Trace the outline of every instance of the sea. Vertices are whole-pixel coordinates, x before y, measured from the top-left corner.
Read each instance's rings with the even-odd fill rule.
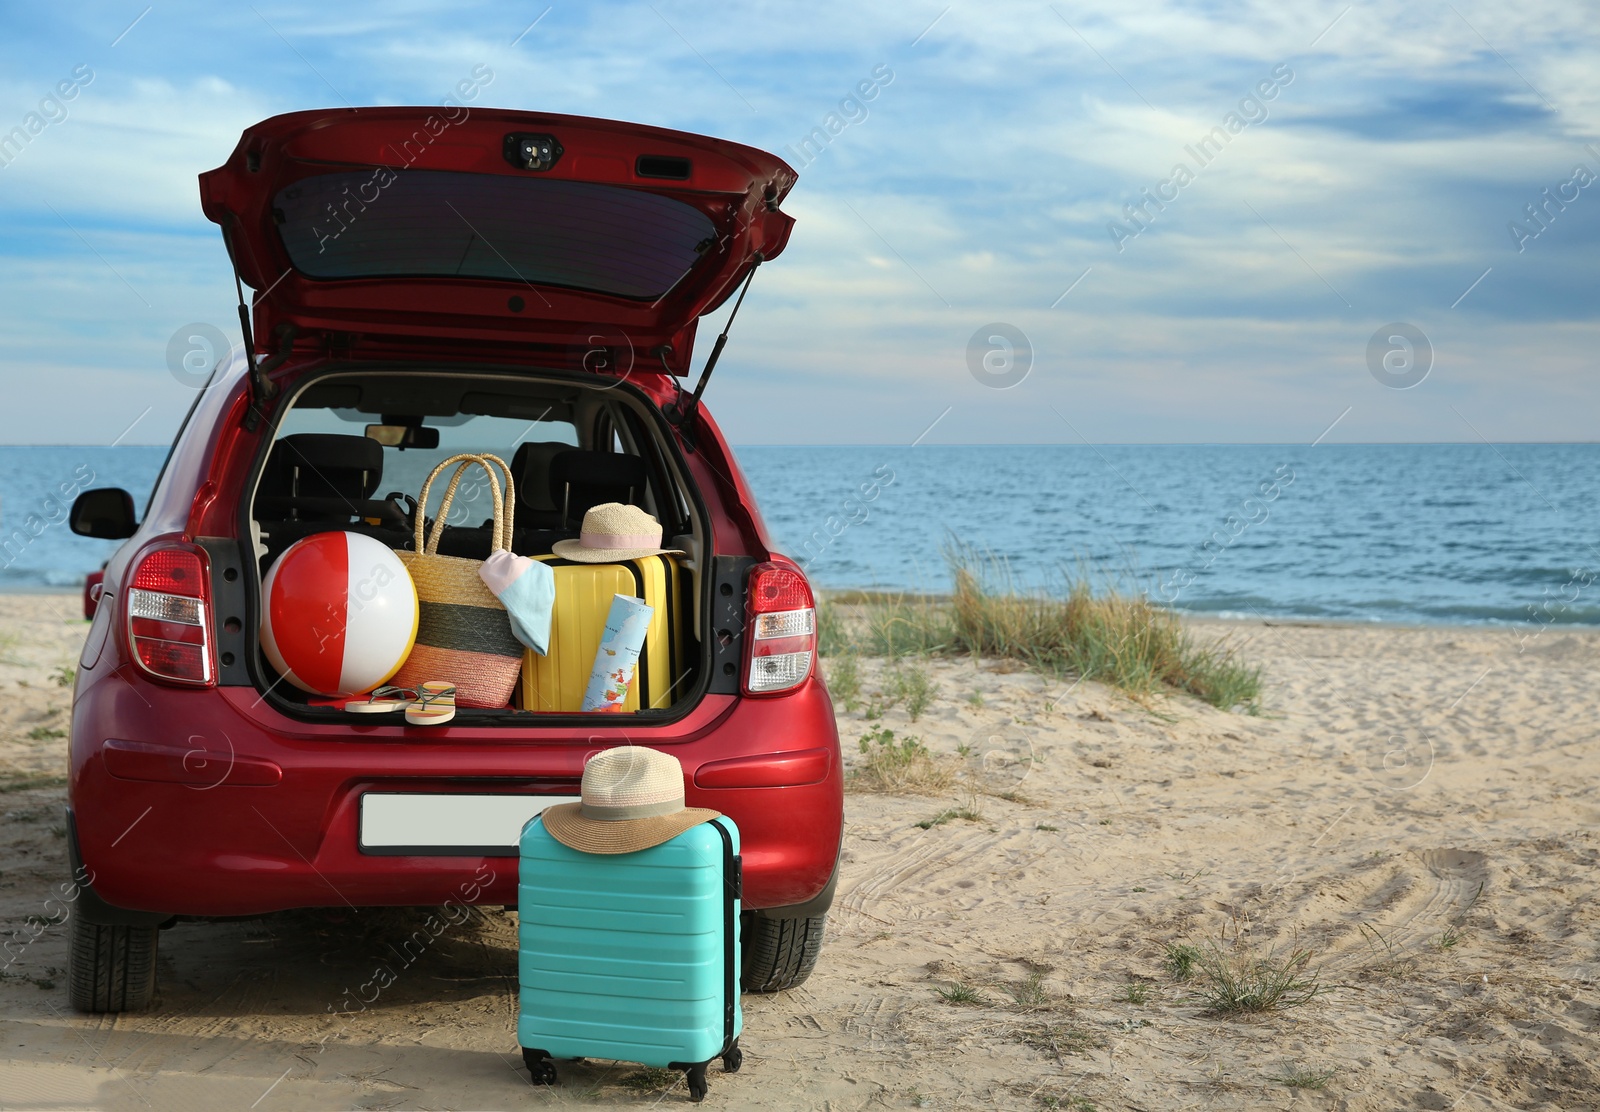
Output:
[[[748,446],[737,451],[771,534],[821,588],[940,593],[950,588],[952,556],[1024,590],[1060,591],[1076,575],[1125,590],[1144,591],[1180,610],[1209,615],[1419,624],[1600,625],[1600,444],[1323,445],[1020,446]],[[0,447],[0,592],[73,590],[114,551],[117,543],[78,538],[65,527],[65,508],[78,488],[121,485],[142,509],[167,454],[161,447]]]

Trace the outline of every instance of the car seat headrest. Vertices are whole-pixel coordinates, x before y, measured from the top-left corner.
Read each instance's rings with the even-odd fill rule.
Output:
[[[512,473],[516,484],[518,509],[546,513],[558,511],[561,505],[551,495],[550,471],[552,460],[559,454],[573,450],[573,445],[562,442],[524,442],[517,448],[512,460]]]
[[[284,500],[333,498],[353,501],[371,498],[381,481],[383,464],[382,447],[375,440],[356,435],[305,433],[282,437],[272,448],[258,494],[280,502]]]
[[[569,449],[554,456],[550,462],[549,485],[550,497],[566,525],[581,519],[584,513],[593,506],[608,502],[641,505],[647,481],[647,470],[644,460],[637,456],[606,452]]]

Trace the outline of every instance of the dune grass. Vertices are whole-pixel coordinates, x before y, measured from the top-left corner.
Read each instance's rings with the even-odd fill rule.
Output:
[[[858,790],[892,793],[938,795],[947,790],[955,780],[954,761],[932,753],[914,734],[898,738],[887,726],[869,730],[858,742],[862,759],[851,774],[850,786]]]
[[[890,657],[968,654],[1012,659],[1052,675],[1072,674],[1104,682],[1141,698],[1176,688],[1221,709],[1260,713],[1262,669],[1242,662],[1228,640],[1200,640],[1184,629],[1177,615],[1143,594],[1124,590],[1081,566],[1066,573],[1063,592],[1021,588],[1003,559],[954,543],[944,551],[955,586],[949,599],[906,595],[854,596],[851,621],[832,614],[822,620],[824,655],[854,652]]]
[[[913,824],[922,829],[931,829],[957,819],[973,822],[983,822],[983,816],[981,812],[971,807],[962,807],[944,810],[930,819],[923,820]]]
[[[849,712],[858,709],[861,699],[861,682],[857,657],[854,653],[846,652],[833,655],[823,669],[828,689],[833,698]],[[828,614],[832,613],[831,609],[824,608],[821,613]]]
[[[1202,956],[1201,951],[1193,945],[1182,943],[1170,943],[1165,947],[1164,968],[1175,981],[1190,981]]]
[[[979,1005],[987,1002],[983,994],[977,989],[960,982],[956,982],[948,988],[934,988],[935,993],[947,1003],[955,1005]]]
[[[1338,1072],[1334,1069],[1317,1069],[1294,1064],[1286,1065],[1282,1074],[1269,1076],[1268,1080],[1282,1084],[1289,1088],[1316,1091],[1323,1091],[1329,1082]]]
[[[1310,951],[1297,948],[1281,958],[1272,953],[1261,957],[1240,949],[1225,950],[1212,943],[1200,952],[1195,962],[1196,988],[1193,994],[1211,1014],[1225,1016],[1276,1011],[1307,1004],[1332,989],[1319,983],[1319,975],[1310,968]]]
[[[903,703],[910,721],[915,722],[927,710],[938,693],[940,684],[933,680],[925,668],[913,665],[899,667],[891,672],[885,685],[885,694],[890,703]]]

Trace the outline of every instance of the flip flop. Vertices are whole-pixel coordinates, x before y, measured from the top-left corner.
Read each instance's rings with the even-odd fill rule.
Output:
[[[415,725],[437,725],[446,723],[454,717],[456,706],[455,701],[457,690],[453,684],[441,681],[427,681],[420,685],[417,700],[406,705],[406,722]]]
[[[396,686],[382,686],[370,692],[367,698],[349,701],[343,704],[343,710],[352,713],[381,713],[392,712],[404,709],[419,696],[414,689]]]

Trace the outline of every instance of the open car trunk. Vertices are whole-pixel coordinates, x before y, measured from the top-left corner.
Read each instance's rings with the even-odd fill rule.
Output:
[[[598,337],[636,359],[641,373],[687,374],[698,319],[725,301],[756,265],[779,255],[794,222],[778,208],[797,176],[781,159],[742,144],[637,124],[489,108],[449,113],[426,107],[320,109],[277,116],[248,128],[226,164],[200,176],[203,211],[222,227],[237,276],[255,292],[241,322],[262,353],[296,341],[316,349],[415,350],[421,344],[540,354],[545,365],[579,368]]]
[[[606,570],[653,605],[651,634],[635,680],[630,713],[665,721],[689,712],[706,689],[710,654],[703,638],[712,547],[707,518],[660,411],[648,396],[628,384],[590,374],[413,363],[384,365],[365,362],[328,365],[297,379],[258,466],[243,528],[256,582],[247,593],[260,601],[260,585],[291,545],[318,532],[347,531],[371,537],[394,550],[415,549],[415,514],[425,513],[424,536],[433,534],[452,466],[436,480],[426,511],[415,505],[434,466],[461,453],[488,453],[507,461],[513,476],[511,550],[519,555],[546,559],[556,567],[556,621],[602,629],[612,595]],[[639,506],[662,524],[662,547],[683,552],[619,565],[570,567],[552,552],[557,541],[578,537],[586,509],[610,501]],[[552,638],[549,658],[524,664],[541,670],[544,681],[521,679],[509,708],[458,708],[458,724],[528,726],[576,713],[570,677],[589,674],[594,659],[576,660],[571,635]],[[491,490],[480,468],[464,475],[440,532],[439,554],[481,561],[490,555],[493,514]],[[258,644],[250,672],[255,685],[281,712],[310,719],[347,717],[340,698],[307,692],[278,672]],[[554,663],[568,679],[562,686],[550,679]]]

